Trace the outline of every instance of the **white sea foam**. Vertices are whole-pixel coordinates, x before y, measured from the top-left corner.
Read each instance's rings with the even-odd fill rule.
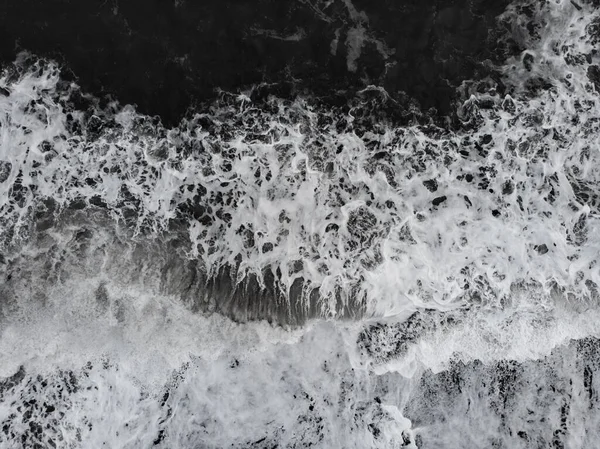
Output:
[[[7,379],[0,387],[0,447],[171,447],[445,447],[592,447],[597,442],[599,362],[597,339],[600,232],[598,211],[600,95],[587,75],[588,66],[599,63],[592,32],[599,19],[589,4],[578,8],[568,1],[512,5],[503,16],[525,53],[508,61],[502,72],[508,95],[500,96],[493,80],[464,84],[463,129],[454,131],[418,126],[399,127],[378,115],[386,94],[372,87],[361,93],[349,110],[328,109],[309,100],[252,102],[249,96],[228,95],[170,129],[116,102],[106,106],[62,81],[57,66],[25,55],[0,80],[9,95],[0,97],[0,224],[2,283],[0,287],[0,375]],[[203,298],[198,308],[194,297],[224,265],[239,267],[237,282],[252,274],[264,283],[266,269],[287,298],[300,277],[306,307],[315,288],[320,292],[319,316],[334,318],[346,304],[364,303],[366,310],[362,321],[312,321],[292,329],[258,321],[241,324],[215,313],[218,297]]]

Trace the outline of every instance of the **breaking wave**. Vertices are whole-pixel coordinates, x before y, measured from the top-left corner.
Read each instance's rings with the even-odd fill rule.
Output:
[[[361,447],[584,447],[596,441],[599,295],[600,71],[597,50],[600,34],[600,17],[591,5],[560,1],[515,3],[498,19],[520,51],[488,78],[463,83],[456,124],[441,127],[415,109],[396,104],[383,89],[371,86],[337,109],[312,98],[257,98],[256,88],[242,93],[220,93],[218,100],[190,111],[177,127],[169,129],[132,107],[92,97],[62,77],[58,64],[23,53],[0,77],[0,368],[0,447],[162,447],[166,448]]]

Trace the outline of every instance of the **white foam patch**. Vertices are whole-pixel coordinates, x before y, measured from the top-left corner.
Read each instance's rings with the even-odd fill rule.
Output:
[[[119,320],[110,314],[100,313],[85,302],[93,293],[86,290],[84,282],[73,278],[67,293],[64,307],[48,307],[49,311],[37,311],[28,322],[4,323],[0,349],[3,375],[13,374],[21,363],[38,377],[26,375],[24,380],[1,393],[0,419],[7,432],[0,440],[0,447],[10,447],[22,437],[26,444],[42,443],[80,447],[150,447],[156,442],[157,447],[182,448],[193,446],[212,447],[267,447],[260,445],[303,446],[389,447],[411,425],[396,408],[392,394],[386,399],[359,359],[355,343],[359,325],[318,322],[292,332],[260,322],[240,325],[217,315],[209,317],[192,314],[179,303],[168,298],[148,296],[147,292],[130,290],[110,293],[128,297],[127,310]],[[45,430],[39,435],[27,432],[38,425]],[[60,302],[60,292],[51,292],[51,301]],[[375,395],[382,395],[383,405],[372,401]]]
[[[301,276],[306,297],[316,287],[324,299],[323,311],[335,312],[335,289],[360,291],[355,296],[365,295],[369,313],[384,315],[418,304],[441,308],[468,300],[475,292],[493,303],[509,295],[511,287],[520,284],[557,285],[579,295],[589,295],[599,280],[595,266],[598,246],[596,193],[598,96],[591,92],[583,67],[568,67],[577,81],[556,81],[554,88],[531,99],[515,90],[515,98],[486,94],[473,95],[461,108],[464,119],[479,122],[478,130],[454,133],[420,127],[394,128],[373,118],[359,119],[352,114],[372,114],[367,102],[348,114],[317,109],[300,100],[291,103],[275,99],[258,109],[244,97],[221,104],[182,123],[179,127],[168,131],[127,107],[114,106],[87,116],[67,105],[75,87],[58,86],[59,72],[52,64],[22,73],[15,81],[3,80],[11,95],[0,99],[2,114],[1,160],[11,165],[7,180],[1,184],[5,245],[19,243],[39,198],[50,197],[63,206],[76,199],[103,201],[120,221],[134,214],[133,231],[157,234],[168,228],[170,221],[183,214],[189,228],[189,257],[199,259],[209,274],[240,259],[240,278],[253,271],[261,280],[264,268],[280,271],[279,282],[285,292]],[[564,60],[550,57],[539,61],[551,73],[566,69]],[[521,81],[536,74],[508,66],[507,77]],[[300,261],[302,270],[290,269]]]

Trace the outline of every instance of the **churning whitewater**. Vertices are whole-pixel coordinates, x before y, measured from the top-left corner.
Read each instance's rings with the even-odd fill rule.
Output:
[[[253,91],[220,94],[217,100],[191,110],[176,128],[169,129],[130,106],[98,100],[65,79],[58,64],[24,53],[0,77],[0,411],[0,448],[533,448],[599,448],[600,332],[600,210],[600,13],[591,4],[554,0],[513,3],[498,20],[510,41],[524,50],[499,68],[501,75],[463,83],[456,124],[427,123],[425,112],[396,104],[381,87],[368,87],[342,107],[327,106],[312,97],[254,99]]]

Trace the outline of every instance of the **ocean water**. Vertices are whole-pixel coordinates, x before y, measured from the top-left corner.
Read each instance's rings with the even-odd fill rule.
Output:
[[[498,19],[510,40],[525,51],[507,59],[498,76],[463,82],[456,126],[425,125],[421,110],[403,109],[404,118],[420,115],[420,124],[400,124],[387,112],[401,108],[381,87],[370,86],[343,107],[325,106],[312,97],[255,99],[254,92],[221,92],[214,102],[191,109],[178,126],[169,129],[130,106],[94,98],[63,76],[59,64],[22,52],[0,80],[0,448],[537,448],[600,448],[599,380],[600,376],[600,269],[600,188],[600,11],[592,4],[555,0],[513,3]]]

